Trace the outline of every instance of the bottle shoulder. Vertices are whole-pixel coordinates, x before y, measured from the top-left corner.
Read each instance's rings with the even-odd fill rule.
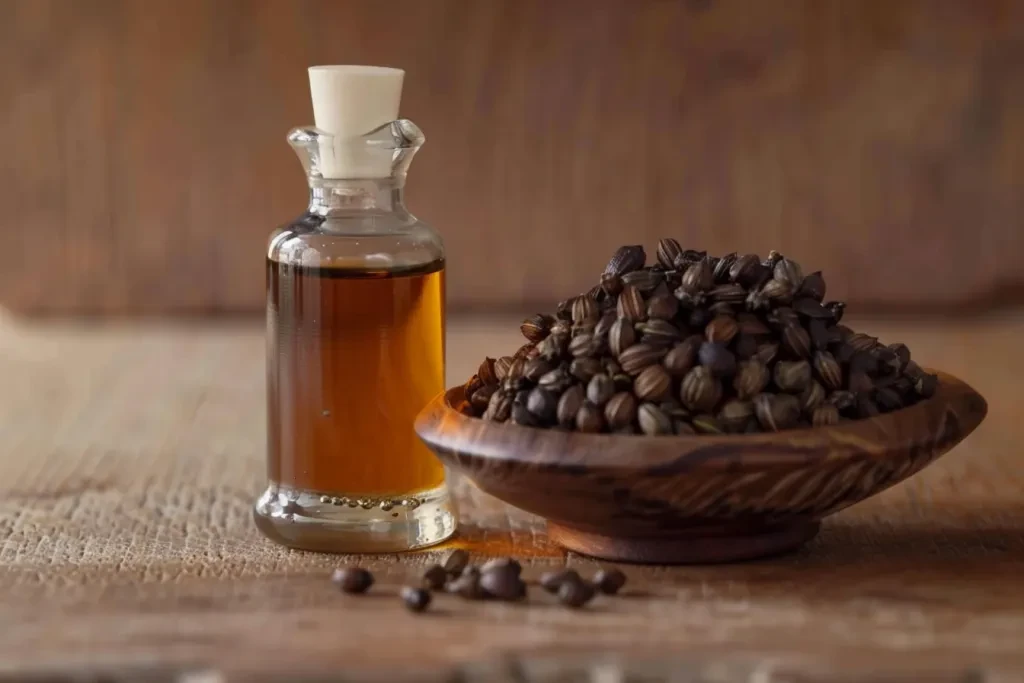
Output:
[[[357,220],[329,218],[306,213],[295,220],[275,230],[269,238],[267,256],[269,260],[280,263],[322,268],[388,270],[415,267],[444,260],[444,246],[440,235],[427,224],[411,216],[399,221],[388,215],[362,216]]]

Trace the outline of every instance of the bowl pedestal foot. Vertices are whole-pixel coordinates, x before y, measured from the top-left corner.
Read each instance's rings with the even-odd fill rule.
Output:
[[[652,538],[604,535],[565,527],[555,523],[548,522],[548,534],[550,539],[568,550],[605,560],[626,562],[668,564],[699,564],[722,563],[759,558],[784,553],[796,549],[817,535],[821,522],[804,520],[785,523],[765,529],[746,533],[738,529],[734,530],[725,528],[716,531],[702,530],[671,537],[661,536]]]

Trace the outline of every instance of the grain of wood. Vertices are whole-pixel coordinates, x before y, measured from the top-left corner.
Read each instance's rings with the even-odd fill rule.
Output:
[[[434,0],[402,3],[260,0],[145,3],[131,0],[8,0],[0,4],[0,124],[6,163],[0,167],[0,300],[9,307],[35,312],[204,313],[261,309],[265,239],[272,229],[303,210],[306,190],[298,164],[283,139],[288,129],[311,122],[305,68],[316,63],[384,63],[408,70],[402,112],[425,129],[429,142],[410,169],[409,207],[441,231],[448,247],[451,303],[455,307],[513,306],[587,288],[614,247],[671,236],[714,252],[781,249],[828,273],[834,294],[858,302],[903,307],[985,303],[992,292],[1020,301],[1023,280],[1012,255],[1024,253],[1024,194],[1018,191],[1024,136],[1024,4],[1012,0],[809,2],[591,0]],[[934,266],[957,261],[956,277],[937,277]]]
[[[965,378],[989,399],[990,417],[962,446],[907,482],[827,520],[820,536],[797,554],[753,563],[711,567],[625,567],[631,581],[623,599],[601,599],[585,612],[565,612],[534,588],[531,606],[462,602],[440,596],[435,614],[409,616],[396,596],[399,587],[442,550],[398,556],[347,558],[284,550],[261,539],[250,522],[250,505],[263,484],[263,346],[261,330],[249,324],[116,326],[32,325],[0,319],[0,416],[0,677],[52,673],[67,681],[71,672],[110,670],[114,680],[177,680],[180,672],[214,670],[226,680],[321,680],[330,672],[356,681],[385,674],[396,680],[560,680],[579,672],[617,657],[625,677],[674,667],[697,680],[748,681],[1013,680],[1024,672],[1024,595],[1018,589],[1024,561],[1024,480],[1020,474],[1021,363],[1016,348],[1024,329],[1024,315],[959,323],[860,321],[851,324],[911,347],[920,361]],[[464,522],[458,544],[482,556],[511,553],[523,558],[528,577],[563,561],[588,573],[597,565],[583,556],[565,555],[548,541],[541,521],[488,498],[462,481],[456,485]],[[484,352],[493,355],[518,343],[515,320],[456,320],[450,325],[450,383],[466,378]],[[370,596],[355,598],[335,593],[326,578],[331,567],[353,560],[373,568],[379,580]]]

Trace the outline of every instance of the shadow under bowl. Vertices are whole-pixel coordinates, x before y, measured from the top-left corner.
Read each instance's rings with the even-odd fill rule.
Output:
[[[434,399],[418,416],[415,427],[419,436],[446,464],[467,477],[482,490],[511,505],[547,519],[550,539],[570,550],[608,560],[655,563],[711,563],[750,559],[793,550],[815,536],[822,518],[865,499],[913,475],[968,436],[986,416],[988,406],[982,396],[958,378],[939,372],[939,386],[933,397],[898,411],[834,426],[755,434],[712,436],[655,436],[588,434],[526,427],[465,416],[454,408],[464,401],[463,387],[455,387]]]

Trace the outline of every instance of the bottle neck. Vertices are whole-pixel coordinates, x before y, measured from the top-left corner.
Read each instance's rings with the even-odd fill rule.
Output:
[[[310,178],[310,193],[309,212],[324,217],[346,216],[356,214],[379,214],[384,213],[407,214],[404,199],[404,178],[389,177],[377,179],[355,179],[349,180]]]

